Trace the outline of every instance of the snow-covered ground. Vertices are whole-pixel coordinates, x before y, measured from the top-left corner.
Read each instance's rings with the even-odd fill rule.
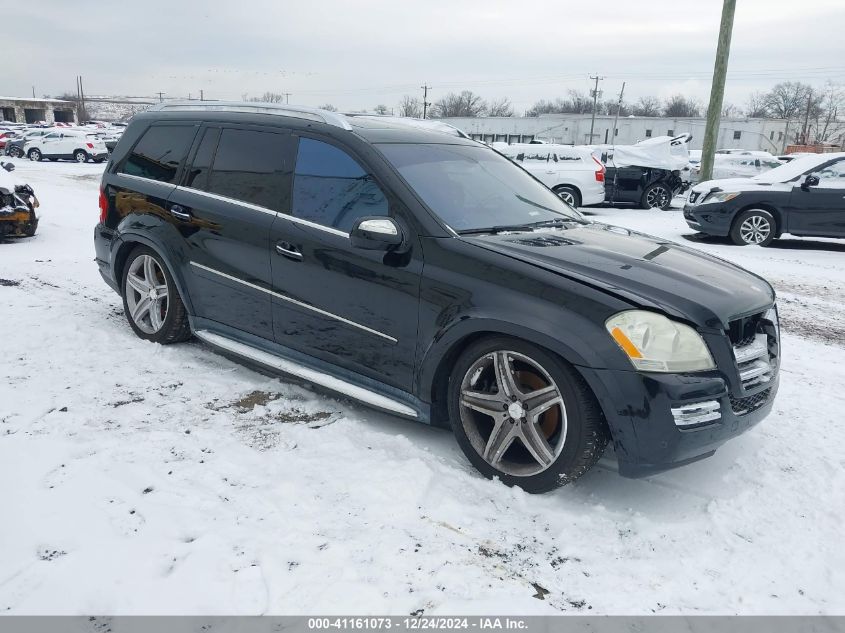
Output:
[[[456,613],[845,613],[845,466],[842,412],[845,408],[845,265],[845,242],[788,239],[768,249],[708,241],[695,245],[768,277],[778,290],[784,329],[781,389],[772,415],[752,431],[726,445],[708,460],[643,480],[620,479],[609,454],[583,479],[554,493],[536,497],[481,478],[468,464],[448,432],[409,423],[243,368],[196,342],[163,348],[136,338],[124,320],[120,299],[100,280],[93,260],[92,229],[97,217],[97,186],[102,166],[18,161],[20,179],[32,183],[43,204],[38,236],[0,245],[0,613],[179,613]],[[688,232],[679,212],[600,209],[592,217],[681,241]]]

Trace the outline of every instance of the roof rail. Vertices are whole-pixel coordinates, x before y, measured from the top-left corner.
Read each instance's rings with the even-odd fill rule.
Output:
[[[470,139],[471,137],[462,130],[450,124],[438,120],[424,119],[413,117],[404,117],[393,115],[385,115],[366,113],[344,113],[344,116],[382,120],[400,125],[439,132],[462,138]]]
[[[324,123],[350,131],[352,128],[344,115],[322,109],[274,103],[256,102],[200,101],[191,100],[189,101],[165,101],[151,107],[147,111],[195,111],[218,112],[235,112],[269,114],[304,119]]]

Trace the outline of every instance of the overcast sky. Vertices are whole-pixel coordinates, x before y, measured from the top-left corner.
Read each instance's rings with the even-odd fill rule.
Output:
[[[645,95],[667,96],[680,93],[707,101],[722,3],[718,0],[550,0],[546,1],[428,0],[417,2],[362,0],[277,1],[161,0],[40,0],[10,3],[5,9],[4,50],[7,57],[0,94],[31,97],[33,84],[38,97],[75,91],[75,75],[84,76],[86,94],[148,96],[163,91],[166,97],[196,97],[202,88],[207,98],[235,99],[268,91],[291,93],[290,102],[313,106],[330,102],[341,109],[371,108],[382,103],[394,108],[403,94],[420,95],[423,82],[432,86],[432,101],[450,91],[470,88],[486,98],[508,96],[519,113],[541,98],[564,97],[568,89],[590,90],[589,74],[600,74],[605,98],[612,98],[626,80],[626,101]],[[804,80],[821,86],[827,79],[845,83],[845,0],[738,0],[725,101],[743,106],[749,94],[783,80]]]

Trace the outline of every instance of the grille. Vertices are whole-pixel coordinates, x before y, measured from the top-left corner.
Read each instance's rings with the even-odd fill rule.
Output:
[[[757,333],[763,331],[761,322],[764,314],[762,312],[757,314],[741,318],[730,322],[728,332],[732,345],[736,347],[741,347],[749,344],[753,342]]]
[[[741,415],[753,412],[763,406],[769,399],[772,388],[768,388],[752,396],[740,398],[730,397],[731,408],[736,415]]]

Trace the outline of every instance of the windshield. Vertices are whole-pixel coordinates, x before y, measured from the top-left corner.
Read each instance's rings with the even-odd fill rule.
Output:
[[[488,148],[480,146],[433,144],[379,144],[378,148],[399,172],[432,211],[456,232],[479,230],[486,228],[501,230],[546,222],[574,221],[583,222],[583,218],[551,191],[509,160]]]
[[[765,183],[783,183],[791,180],[813,169],[830,158],[823,155],[811,155],[809,156],[803,156],[781,166],[753,177],[752,180]]]

